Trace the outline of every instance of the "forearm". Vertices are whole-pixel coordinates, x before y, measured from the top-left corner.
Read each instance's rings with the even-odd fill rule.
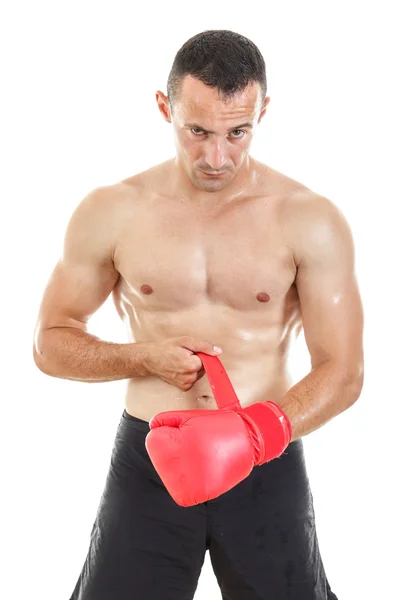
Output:
[[[289,418],[292,426],[292,441],[304,436],[318,428],[348,408],[357,400],[360,395],[363,383],[363,372],[356,378],[349,378],[343,375],[339,366],[332,361],[328,361],[315,368],[306,376],[289,390],[278,404]]]
[[[82,330],[68,327],[55,327],[42,332],[37,337],[34,349],[34,360],[39,369],[44,373],[55,377],[86,382],[105,382],[146,375],[146,370],[143,365],[145,343],[137,343],[119,344],[104,341]]]

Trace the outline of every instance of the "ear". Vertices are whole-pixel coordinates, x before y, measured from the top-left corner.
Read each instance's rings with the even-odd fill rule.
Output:
[[[164,93],[159,90],[156,93],[156,99],[159,110],[165,120],[169,123],[171,123],[171,113],[168,98]]]
[[[266,112],[268,104],[269,104],[271,99],[270,97],[266,97],[264,103],[258,120],[258,124],[259,124]]]

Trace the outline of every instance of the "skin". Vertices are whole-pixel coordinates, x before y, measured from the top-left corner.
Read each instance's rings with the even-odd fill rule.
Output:
[[[67,228],[63,254],[50,279],[42,301],[35,336],[34,357],[39,368],[50,375],[85,381],[101,381],[129,378],[125,401],[126,411],[147,421],[158,412],[177,409],[218,408],[204,372],[195,373],[192,384],[184,391],[149,372],[137,369],[131,354],[167,339],[188,336],[222,347],[221,359],[243,407],[258,401],[273,400],[286,412],[292,422],[293,440],[313,431],[352,405],[359,398],[363,383],[363,311],[355,274],[354,246],[350,228],[340,210],[328,199],[249,156],[252,139],[271,99],[261,102],[259,86],[255,82],[227,102],[212,88],[189,76],[184,79],[177,104],[172,115],[167,97],[159,90],[156,97],[161,116],[174,128],[176,157],[114,185],[95,190],[78,205]],[[111,293],[118,313],[126,326],[130,345],[109,344],[87,333],[87,321]],[[311,361],[311,371],[293,387],[287,365],[290,349],[303,327]],[[221,174],[213,179],[203,172]],[[112,375],[105,377],[109,365]]]

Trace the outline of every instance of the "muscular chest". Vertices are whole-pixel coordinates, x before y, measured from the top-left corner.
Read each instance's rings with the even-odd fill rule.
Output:
[[[119,284],[123,293],[132,293],[135,301],[148,302],[151,308],[167,309],[171,306],[180,309],[201,302],[220,303],[242,311],[263,305],[267,307],[277,303],[288,291],[294,280],[296,271],[291,251],[283,236],[279,218],[269,201],[256,200],[233,206],[228,206],[214,214],[201,212],[181,203],[158,202],[155,207],[151,204],[140,208],[124,229],[117,246],[115,257],[116,267],[122,277]]]

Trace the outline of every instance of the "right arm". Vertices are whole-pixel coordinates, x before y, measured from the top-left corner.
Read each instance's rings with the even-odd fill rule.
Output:
[[[105,382],[140,376],[156,375],[167,383],[187,392],[205,373],[200,359],[193,353],[204,352],[213,355],[219,354],[210,342],[186,336],[165,339],[159,342],[147,342],[120,344],[103,341],[87,332],[87,323],[90,318],[105,301],[113,289],[119,277],[113,262],[116,238],[119,234],[112,214],[113,194],[119,193],[110,188],[99,188],[87,196],[79,205],[70,219],[65,236],[62,255],[53,271],[45,290],[41,304],[34,339],[33,354],[36,365],[44,373],[55,377],[86,382]]]
[[[112,194],[117,193],[111,188],[99,188],[88,195],[79,205],[70,219],[65,236],[62,255],[54,269],[46,287],[41,304],[34,337],[33,357],[37,366],[43,373],[56,377],[86,382],[105,382],[149,374],[142,365],[146,344],[140,343],[119,344],[103,341],[87,332],[87,322],[108,297],[117,282],[119,275],[114,266],[113,259],[116,229],[112,216]]]

